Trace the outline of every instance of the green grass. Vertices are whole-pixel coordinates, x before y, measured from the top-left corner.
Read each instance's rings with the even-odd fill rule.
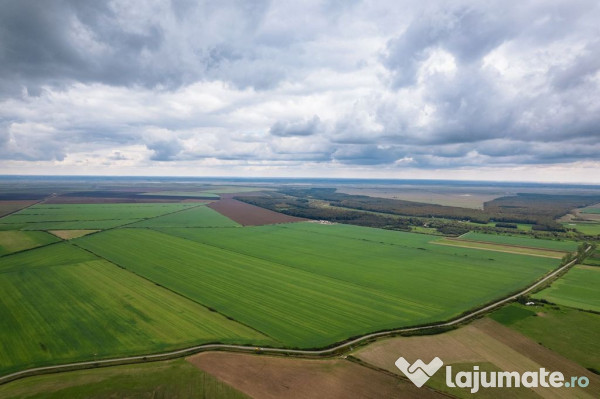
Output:
[[[104,229],[134,222],[134,221],[158,216],[186,209],[198,205],[194,204],[172,204],[155,203],[151,204],[78,204],[36,205],[0,219],[0,225],[10,225],[19,229],[32,230],[55,230],[78,229]]]
[[[593,254],[592,254],[586,258],[583,262],[583,264],[593,266],[600,266],[600,249],[596,249]]]
[[[540,306],[526,306],[518,304],[511,304],[491,314],[490,317],[503,324],[529,337],[537,342],[569,359],[574,361],[585,367],[600,370],[600,340],[598,340],[598,331],[600,331],[600,315],[564,307],[546,305]],[[523,309],[533,313],[523,318],[524,313],[516,309]]]
[[[149,230],[117,229],[80,238],[73,241],[123,267],[257,329],[291,347],[319,347],[368,332],[442,320],[521,288],[556,266],[558,262],[551,259],[467,249],[436,246],[429,243],[433,236],[389,231],[345,225],[322,225],[310,223],[237,228],[191,229],[163,229],[184,238]]]
[[[228,218],[206,206],[199,206],[194,208],[171,214],[151,219],[141,221],[128,226],[129,227],[239,227],[240,225]]]
[[[453,239],[445,238],[434,241],[435,244],[442,245],[446,245],[459,247],[474,248],[493,251],[504,252],[527,254],[527,255],[548,257],[560,259],[565,255],[559,252],[536,248],[512,246],[494,243]]]
[[[585,208],[580,210],[581,213],[594,214],[600,214],[600,206],[596,205],[595,205],[592,207]]]
[[[600,235],[600,223],[594,222],[569,222],[567,223],[563,223],[563,226],[570,228],[574,228],[578,231],[586,235]]]
[[[574,241],[564,241],[540,239],[520,236],[502,235],[486,234],[484,233],[470,232],[459,237],[464,240],[479,241],[508,245],[523,246],[561,251],[572,252],[577,250],[578,243]]]
[[[33,231],[29,232],[17,231],[0,231],[0,256],[7,254],[37,247],[60,241],[60,239],[51,234],[44,232]]]
[[[247,396],[209,374],[202,371],[183,359],[168,361],[77,371],[52,375],[37,376],[19,380],[0,386],[0,397],[7,399],[60,399],[64,398],[81,399],[122,398],[194,398],[239,399],[249,398]]]
[[[0,304],[0,360],[0,374],[36,366],[162,351],[209,342],[240,343],[271,343],[266,336],[137,276],[70,244],[59,243],[52,245],[0,258],[0,290],[2,297]]]
[[[563,276],[557,280],[549,287],[532,296],[537,299],[544,299],[550,302],[562,305],[586,310],[590,310],[600,312],[600,268],[589,266],[575,266]]]

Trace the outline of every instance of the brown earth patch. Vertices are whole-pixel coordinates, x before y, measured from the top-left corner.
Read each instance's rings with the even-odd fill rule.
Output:
[[[426,388],[419,389],[410,383],[382,372],[341,359],[329,360],[315,360],[219,352],[208,352],[189,357],[187,360],[202,370],[211,374],[225,383],[254,398],[264,399],[275,398],[423,398],[444,398],[442,394]]]
[[[32,205],[38,202],[37,200],[2,200],[0,203],[0,217],[4,216],[22,209]]]
[[[557,389],[537,388],[532,391],[545,398],[565,398],[569,397],[590,398],[600,397],[600,377],[577,364],[540,345],[534,341],[488,318],[483,318],[459,329],[438,335],[392,338],[379,341],[357,350],[353,355],[365,362],[401,375],[394,363],[399,356],[405,357],[410,363],[419,359],[428,362],[436,356],[441,358],[446,365],[457,364],[477,364],[490,363],[501,370],[522,372],[538,370],[542,367],[552,371],[561,371],[567,379],[571,376],[587,376],[591,384],[586,388],[563,388]],[[490,397],[505,397],[510,391],[499,390],[496,396],[492,392]]]
[[[308,220],[287,215],[262,208],[252,205],[230,198],[226,198],[212,203],[207,206],[227,217],[244,226],[254,226],[270,224],[287,223],[304,221]]]
[[[48,232],[62,239],[67,240],[80,237],[96,232],[101,231],[99,230],[49,230]]]

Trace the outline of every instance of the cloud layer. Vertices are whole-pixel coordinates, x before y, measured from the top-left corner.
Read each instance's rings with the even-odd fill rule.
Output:
[[[584,180],[600,163],[600,7],[597,1],[528,0],[516,4],[503,1],[415,1],[371,2],[323,1],[295,2],[241,1],[201,2],[184,0],[136,2],[122,0],[107,2],[72,0],[5,0],[0,15],[0,157],[4,173],[76,173],[80,171],[116,173],[205,174],[285,174],[292,169],[315,175],[332,174],[353,176],[353,170],[365,174],[406,177],[407,171],[454,171],[493,168],[508,179],[515,168],[528,167],[549,171],[571,168],[573,179]]]

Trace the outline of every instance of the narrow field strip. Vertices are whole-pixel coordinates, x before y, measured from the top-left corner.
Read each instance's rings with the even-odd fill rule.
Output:
[[[534,248],[521,247],[515,246],[496,244],[483,242],[444,238],[444,239],[432,241],[431,244],[477,249],[489,251],[508,253],[557,259],[561,259],[565,254],[564,252],[559,252]]]

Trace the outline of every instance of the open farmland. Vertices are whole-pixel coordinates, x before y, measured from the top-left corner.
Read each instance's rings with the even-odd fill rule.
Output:
[[[0,290],[2,297],[0,304],[0,336],[0,374],[35,366],[160,351],[210,342],[265,344],[271,342],[267,337],[245,326],[239,324],[120,268],[85,251],[66,243],[60,243],[0,258]]]
[[[557,280],[549,287],[533,295],[534,298],[546,300],[553,303],[585,310],[590,310],[600,312],[600,268],[593,266],[575,266],[563,276]]]
[[[226,198],[219,201],[211,203],[208,206],[216,211],[242,225],[247,226],[263,225],[267,224],[288,223],[306,220],[297,217],[286,215],[229,198]]]
[[[600,266],[600,249],[596,249],[595,251],[584,260],[583,264],[593,266]]]
[[[461,240],[485,242],[508,245],[545,249],[564,252],[572,252],[577,251],[578,243],[574,241],[565,241],[541,239],[529,237],[504,235],[489,234],[470,232],[459,237]]]
[[[461,398],[481,397],[486,398],[534,398],[541,397],[561,399],[566,397],[595,398],[600,394],[600,377],[572,361],[540,345],[535,341],[488,318],[484,318],[456,330],[441,334],[426,336],[400,337],[384,339],[359,349],[352,354],[363,361],[396,374],[402,375],[394,363],[400,354],[412,363],[418,359],[428,362],[436,356],[441,358],[446,366],[452,365],[454,375],[461,370],[471,370],[475,364],[483,371],[495,371],[506,370],[523,372],[535,370],[543,367],[549,370],[559,370],[567,375],[584,375],[590,379],[590,387],[583,389],[578,388],[575,392],[567,388],[550,391],[542,387],[530,389],[524,388],[482,389],[475,395],[470,394],[467,389],[449,388],[445,383],[446,371],[444,367],[427,382],[427,386],[444,391]]]
[[[557,265],[555,260],[503,253],[493,254],[483,251],[430,245],[431,236],[387,231],[344,225],[322,225],[314,223],[294,224],[233,229],[229,228],[199,229],[163,229],[184,238],[149,230],[117,229],[74,240],[77,244],[133,272],[257,329],[278,340],[282,345],[296,347],[320,347],[357,335],[379,330],[426,323],[448,318],[513,291],[533,281]]]
[[[501,252],[522,254],[560,259],[565,255],[565,252],[559,252],[559,251],[536,248],[500,244],[478,241],[472,241],[453,238],[445,238],[434,241],[433,243],[439,245],[445,245],[458,247],[478,249]]]
[[[45,232],[37,231],[26,232],[24,231],[0,231],[0,256],[15,252],[21,251],[27,249],[33,248],[60,241],[58,238]]]
[[[544,304],[538,304],[534,306],[526,306],[515,303],[501,308],[490,315],[491,318],[530,338],[544,347],[548,348],[565,357],[599,374],[600,368],[600,342],[597,337],[600,330],[600,315],[571,308]]]
[[[178,212],[142,221],[130,225],[127,227],[238,227],[239,224],[226,217],[214,210],[206,206],[196,206],[196,207]]]
[[[188,398],[249,399],[243,394],[183,359],[168,361],[84,370],[48,375],[38,376],[16,381],[0,386],[0,395],[3,399],[46,398],[58,399],[69,398],[175,398],[184,399]]]
[[[17,211],[23,208],[25,208],[34,204],[38,201],[34,200],[13,200],[15,201],[7,200],[0,200],[0,217],[4,216]]]
[[[140,220],[154,217],[187,209],[198,205],[191,203],[176,203],[172,204],[156,203],[154,204],[51,204],[35,205],[0,219],[0,230],[61,230],[102,229],[111,228]]]

